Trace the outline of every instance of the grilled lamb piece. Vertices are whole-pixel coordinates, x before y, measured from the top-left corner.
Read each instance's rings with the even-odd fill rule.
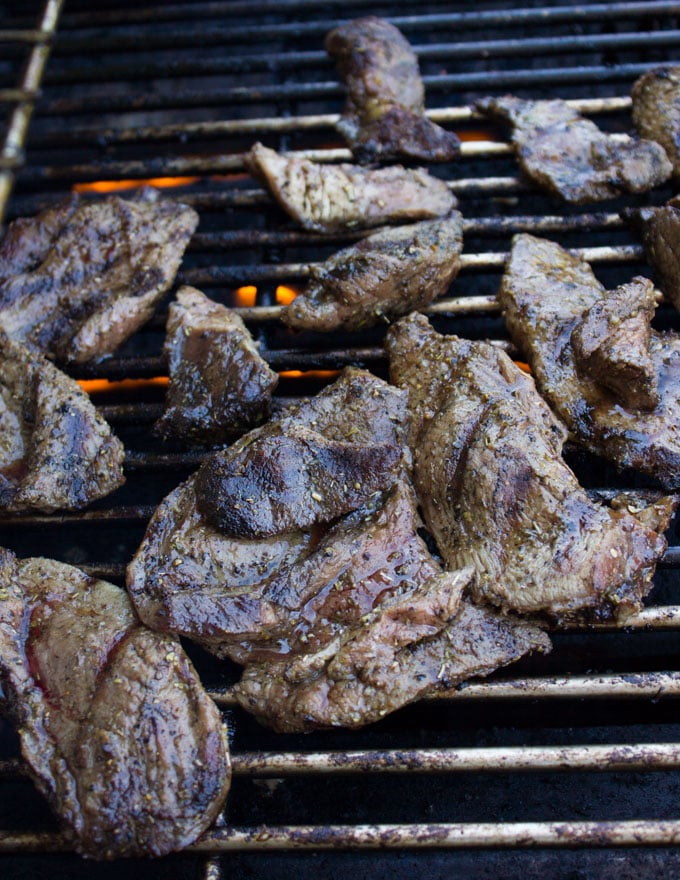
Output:
[[[192,208],[159,196],[155,190],[145,189],[135,199],[125,200],[113,195],[95,203],[74,196],[67,201],[34,217],[17,220],[10,226],[0,248],[0,330],[38,352],[65,362],[82,363],[108,355],[150,318],[159,299],[170,288],[185,250],[199,220]]]
[[[581,117],[579,113],[561,100],[527,101],[509,95],[498,99],[485,99],[476,103],[476,108],[482,113],[512,123],[512,142],[521,168],[527,176],[553,194],[571,203],[598,201],[615,197],[623,191],[637,193],[645,192],[666,181],[672,175],[672,165],[661,145],[653,141],[635,139],[626,135],[611,136],[604,133],[591,121]]]
[[[403,158],[420,161],[450,161],[459,155],[460,143],[456,135],[441,128],[425,117],[424,90],[415,53],[399,30],[384,19],[368,16],[350,22],[334,29],[326,37],[326,50],[335,61],[348,90],[347,103],[338,127],[357,159],[364,162]]]
[[[662,535],[675,508],[675,499],[665,499],[666,514],[657,531],[624,510],[613,511],[592,502],[560,456],[566,433],[536,391],[533,380],[519,370],[503,352],[486,343],[439,335],[420,314],[394,324],[388,334],[391,379],[408,391],[412,422],[410,440],[414,458],[414,480],[425,520],[449,569],[472,565],[476,573],[472,585],[473,599],[524,614],[544,614],[559,620],[582,616],[623,619],[641,607],[641,601],[650,588],[656,563],[667,547]]]
[[[632,118],[638,132],[641,136],[657,142],[664,148],[673,166],[674,174],[676,178],[680,173],[680,67],[666,67],[650,70],[636,81],[632,89]]]
[[[171,437],[210,444],[225,441],[230,434],[243,431],[265,420],[270,414],[272,392],[278,382],[278,374],[272,371],[257,351],[252,338],[240,317],[227,308],[211,300],[198,290],[184,286],[177,292],[177,301],[171,304],[168,317],[165,351],[169,364],[170,382],[166,397],[166,410],[154,427],[154,432],[167,439]]]
[[[18,730],[23,754],[37,787],[48,799],[78,851],[96,859],[167,854],[190,844],[210,825],[220,811],[229,786],[230,768],[226,737],[218,711],[204,691],[177,638],[149,631],[138,622],[124,591],[59,562],[37,558],[18,561],[11,552],[0,549],[0,676],[10,714]]]
[[[654,270],[656,280],[666,297],[680,310],[680,197],[676,196],[667,202],[665,206],[626,209],[621,213],[635,229],[642,239],[647,257]]]
[[[305,229],[321,232],[333,232],[356,228],[365,228],[391,223],[435,218],[447,215],[456,207],[456,199],[444,181],[434,178],[422,169],[406,169],[396,166],[379,169],[366,169],[347,164],[323,165],[304,159],[284,157],[258,143],[254,145],[245,158],[247,167],[268,189],[284,210]]]
[[[342,250],[323,263],[312,267],[310,284],[303,294],[296,297],[283,313],[283,321],[293,328],[326,331],[338,329],[355,330],[423,308],[446,291],[458,272],[463,241],[462,216],[457,210],[445,219],[386,229],[367,237],[357,244]]]
[[[333,584],[341,577],[367,578],[377,570],[370,559],[360,562],[359,575],[346,575],[356,547],[378,541],[389,545],[389,533],[384,533],[386,517],[395,523],[407,515],[399,512],[404,504],[397,487],[387,496],[378,490],[368,504],[326,531],[318,524],[265,538],[230,537],[213,526],[199,511],[195,475],[162,502],[150,523],[144,539],[128,570],[128,588],[140,616],[151,627],[186,635],[220,656],[242,657],[246,639],[257,639],[257,645],[279,645],[281,625],[278,605],[284,614],[284,628],[290,629],[290,605],[300,607],[327,583]],[[229,454],[235,456],[269,437],[293,436],[301,429],[316,432],[331,443],[356,443],[358,447],[395,448],[403,451],[406,414],[406,395],[364,371],[349,369],[334,384],[315,397],[248,434],[231,447]],[[409,541],[400,533],[384,555],[394,551],[394,567],[407,561],[400,557]],[[304,560],[310,573],[296,584],[287,573]],[[383,511],[388,502],[395,507],[388,517]],[[273,602],[277,594],[294,596]],[[390,473],[387,489],[395,481]],[[348,551],[339,553],[341,541]]]
[[[248,664],[233,692],[242,707],[256,715],[260,721],[282,732],[295,732],[339,726],[355,728],[377,720],[407,704],[513,662],[529,651],[550,651],[549,638],[537,628],[473,605],[461,595],[473,572],[470,568],[459,572],[439,574],[416,586],[410,584],[389,593],[374,609],[319,650],[272,662]]]
[[[632,467],[656,477],[666,489],[680,487],[680,438],[677,427],[680,414],[680,338],[673,334],[662,334],[647,329],[652,293],[648,279],[637,279],[613,292],[606,292],[588,265],[552,242],[524,234],[516,236],[498,296],[513,340],[529,360],[539,391],[570,430],[587,448],[623,467]],[[604,353],[604,370],[584,355],[583,338],[596,317],[605,334],[599,338],[601,347],[609,334]],[[636,375],[648,385],[641,385],[642,395],[620,390],[626,375]],[[617,365],[624,361],[627,347],[633,356],[616,378]],[[652,410],[647,408],[657,394],[658,401]],[[650,378],[649,361],[653,366],[654,378]],[[624,320],[610,320],[618,313]]]
[[[0,509],[15,511],[29,509],[45,511],[80,508],[118,488],[124,481],[123,472],[124,448],[79,385],[48,361],[13,342],[0,332]]]

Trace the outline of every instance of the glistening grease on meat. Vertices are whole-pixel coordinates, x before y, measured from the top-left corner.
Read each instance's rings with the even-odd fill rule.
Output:
[[[355,330],[423,308],[446,291],[458,272],[463,241],[462,215],[456,211],[446,218],[382,230],[335,254],[323,263],[311,266],[309,286],[283,311],[283,322],[294,328],[327,331],[338,329]]]
[[[358,160],[367,162],[399,158],[421,161],[448,161],[457,157],[460,150],[460,143],[456,135],[438,126],[425,117],[424,90],[416,56],[408,42],[398,29],[385,20],[374,16],[366,16],[335,28],[326,37],[326,50],[335,61],[348,90],[346,107],[337,126]]]
[[[409,391],[414,478],[425,521],[449,569],[473,566],[472,596],[478,601],[523,614],[545,614],[559,620],[582,616],[623,619],[641,607],[641,600],[650,589],[655,565],[667,546],[662,534],[675,508],[675,499],[666,498],[654,508],[663,512],[654,528],[624,510],[611,510],[592,502],[560,456],[566,433],[536,391],[532,379],[518,369],[506,355],[489,344],[436,334],[423,316],[414,315],[397,323],[388,333],[391,379]]]
[[[259,178],[286,212],[305,229],[321,232],[334,232],[357,228],[367,228],[385,224],[435,218],[447,215],[456,207],[456,199],[446,183],[421,169],[406,169],[398,165],[379,169],[367,169],[348,164],[324,165],[300,158],[285,157],[258,143],[246,155],[246,164],[253,174]]]
[[[80,508],[110,493],[124,482],[123,470],[124,448],[79,385],[44,358],[13,342],[0,331],[0,509],[15,511],[29,509],[49,511]]]
[[[0,248],[0,330],[34,350],[64,362],[83,363],[110,354],[151,316],[159,299],[171,287],[187,244],[199,221],[192,208],[162,197],[154,190],[146,189],[129,201],[113,195],[98,201],[88,201],[77,196],[32,218],[20,219],[11,224]]]
[[[680,337],[673,333],[659,333],[650,327],[652,293],[648,279],[639,278],[608,293],[592,272],[590,266],[553,242],[523,234],[516,236],[498,294],[512,338],[529,361],[539,391],[577,439],[589,449],[623,467],[632,467],[657,478],[666,489],[680,487]],[[597,326],[599,355],[595,360],[584,350],[585,334]],[[636,387],[627,387],[630,376],[636,376]]]
[[[613,136],[606,134],[562,100],[528,101],[508,95],[504,97],[478,101],[476,107],[483,113],[509,122],[513,127],[511,139],[521,168],[528,177],[551,193],[571,203],[581,203],[612,198],[623,192],[643,193],[668,180],[672,173],[672,165],[661,145],[653,141],[636,139],[626,135]]]
[[[270,413],[272,392],[278,382],[278,376],[259,355],[252,338],[241,318],[233,311],[211,300],[198,290],[185,286],[180,289],[169,310],[164,349],[169,363],[170,381],[166,397],[166,410],[153,429],[162,437],[209,444],[226,440],[229,436],[244,431],[265,420]]]
[[[0,676],[10,714],[19,732],[22,753],[37,787],[47,798],[78,851],[93,858],[110,859],[125,856],[160,856],[187,846],[206,830],[221,810],[229,787],[230,768],[226,734],[216,707],[204,691],[196,673],[176,637],[154,633],[138,623],[125,591],[56,561],[38,558],[19,560],[9,551],[0,550]]]

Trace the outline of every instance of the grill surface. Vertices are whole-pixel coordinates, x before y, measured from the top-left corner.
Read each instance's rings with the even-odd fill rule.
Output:
[[[465,219],[463,268],[448,296],[427,310],[438,329],[510,346],[494,299],[512,233],[526,229],[582,252],[609,288],[649,269],[617,213],[624,204],[662,204],[672,190],[604,203],[595,209],[565,208],[522,183],[501,131],[475,117],[468,108],[477,97],[511,91],[525,97],[566,97],[612,132],[629,130],[630,84],[650,66],[680,61],[680,4],[667,2],[528,3],[520,9],[507,2],[427,3],[412,14],[412,4],[302,0],[136,4],[67,0],[29,133],[23,168],[19,152],[1,169],[17,173],[7,217],[31,214],[76,188],[86,193],[128,189],[150,179],[197,207],[202,219],[178,278],[239,309],[255,333],[267,360],[283,374],[277,398],[280,406],[321,389],[344,364],[359,364],[385,376],[381,329],[346,335],[291,334],[278,321],[283,286],[300,288],[312,264],[359,236],[322,237],[296,230],[244,170],[241,155],[255,141],[329,162],[349,157],[331,127],[343,105],[342,90],[322,48],[324,35],[336,22],[367,13],[385,15],[403,30],[420,56],[430,114],[465,139],[461,163],[434,168],[458,196]],[[492,678],[403,711],[361,732],[336,731],[303,737],[271,734],[231,704],[229,688],[239,671],[188,645],[191,656],[231,724],[235,777],[222,826],[188,853],[154,862],[132,861],[123,868],[132,877],[290,877],[294,872],[341,878],[351,871],[374,877],[446,876],[669,877],[678,875],[680,734],[675,697],[680,696],[680,546],[671,546],[657,574],[652,602],[622,633],[609,626],[555,633],[552,656],[522,662]],[[200,462],[201,453],[156,444],[148,429],[161,410],[166,366],[161,355],[166,302],[152,322],[109,361],[78,374],[126,445],[127,486],[84,513],[0,519],[1,543],[22,555],[51,555],[119,583],[156,503]],[[121,865],[95,865],[68,854],[45,806],[25,777],[13,732],[0,723],[0,870],[3,876],[118,877]],[[646,488],[649,484],[570,447],[568,460],[590,491],[605,496],[618,488]],[[6,27],[27,32],[60,4],[0,4]],[[16,87],[22,45],[10,43],[0,70],[0,100]],[[662,303],[657,326],[680,330],[680,316]]]

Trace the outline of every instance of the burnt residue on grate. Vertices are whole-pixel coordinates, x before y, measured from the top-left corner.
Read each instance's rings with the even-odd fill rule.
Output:
[[[76,190],[91,199],[151,182],[195,207],[201,218],[178,279],[237,309],[255,335],[264,358],[282,375],[274,405],[282,408],[323,388],[347,363],[365,366],[384,378],[383,328],[340,334],[293,333],[280,322],[281,307],[305,284],[311,266],[366,234],[354,231],[325,237],[296,229],[244,167],[242,155],[254,142],[324,161],[347,161],[349,154],[333,128],[345,99],[333,65],[323,50],[324,33],[340,22],[365,14],[384,15],[402,30],[418,53],[430,117],[464,140],[460,161],[431,168],[457,195],[465,221],[461,272],[446,295],[426,309],[438,330],[493,341],[513,353],[495,297],[513,233],[541,234],[583,254],[608,288],[650,271],[638,244],[618,216],[621,207],[667,202],[671,187],[586,208],[561,205],[522,180],[503,131],[471,111],[474,100],[511,91],[525,98],[563,97],[609,132],[630,131],[630,88],[635,78],[654,65],[680,63],[680,7],[671,1],[519,4],[490,0],[475,4],[361,0],[197,0],[191,3],[66,0],[19,167],[7,217],[32,214]],[[451,876],[657,877],[678,874],[678,856],[670,847],[680,835],[680,729],[676,701],[680,693],[680,541],[674,532],[648,607],[622,633],[611,626],[557,632],[552,656],[525,660],[490,679],[412,707],[358,733],[340,730],[306,736],[273,735],[235,707],[228,690],[239,670],[188,644],[204,682],[231,722],[235,777],[224,820],[194,852],[153,863],[134,861],[125,866],[131,877],[289,877],[295,870],[335,878],[353,871],[374,877]],[[205,451],[158,443],[149,430],[161,411],[167,368],[161,352],[169,296],[149,324],[103,364],[73,370],[126,445],[126,485],[113,495],[76,515],[0,517],[0,542],[21,555],[45,553],[120,583],[151,514],[163,496],[199,466]],[[50,814],[22,773],[15,735],[0,722],[0,860],[5,876],[117,877],[121,866],[93,865],[66,854]],[[591,493],[607,496],[620,488],[655,488],[570,446],[566,458]],[[45,3],[29,0],[20,6],[0,2],[4,28],[31,29]],[[20,49],[12,45],[0,66],[0,102],[16,84]],[[662,302],[654,326],[680,330],[680,316]]]

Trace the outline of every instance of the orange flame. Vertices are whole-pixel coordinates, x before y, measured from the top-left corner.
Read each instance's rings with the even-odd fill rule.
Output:
[[[324,380],[337,378],[340,374],[340,370],[311,370],[307,371],[291,370],[279,372],[280,379],[297,379],[302,378]]]
[[[515,365],[521,370],[525,373],[531,375],[531,369],[528,363],[518,361],[514,361]]]
[[[134,179],[114,181],[97,181],[90,183],[84,183],[74,184],[72,188],[75,193],[107,193],[123,191],[148,186],[160,188],[168,188],[189,185],[198,182],[200,178],[196,177],[160,177],[148,179]]]
[[[137,391],[159,386],[166,387],[169,381],[168,377],[159,376],[148,379],[127,379],[115,381],[104,379],[78,380],[78,384],[86,393],[91,394],[106,392],[131,391],[132,390]]]
[[[288,305],[295,299],[299,292],[294,288],[281,285],[276,288],[276,292],[275,294],[277,303],[281,305]]]
[[[238,307],[252,307],[255,305],[257,292],[257,286],[248,285],[247,286],[243,286],[234,291],[234,305]]]
[[[460,142],[469,141],[494,141],[498,138],[491,129],[483,130],[485,129],[474,129],[458,132],[457,132]]]

